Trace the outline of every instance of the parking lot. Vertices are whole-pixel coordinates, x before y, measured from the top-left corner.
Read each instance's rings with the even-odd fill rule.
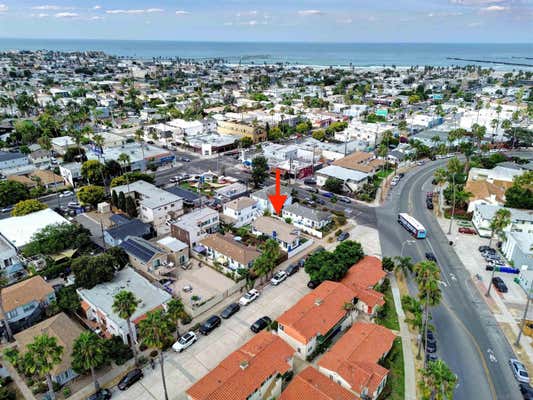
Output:
[[[182,353],[176,353],[169,350],[165,355],[165,370],[169,396],[172,399],[186,399],[185,390],[202,377],[233,351],[242,345],[254,335],[250,328],[251,324],[261,317],[267,315],[273,320],[294,304],[304,295],[310,291],[307,287],[308,276],[301,268],[300,271],[287,279],[278,286],[267,285],[262,291],[260,296],[256,301],[245,307],[227,320],[222,320],[222,325],[207,336],[200,336],[198,342]],[[164,398],[159,367],[158,364],[153,372],[150,366],[144,369],[145,377],[126,391],[120,392],[117,388],[113,388],[113,398],[128,400],[160,399]],[[218,310],[212,314],[217,314],[222,310]]]

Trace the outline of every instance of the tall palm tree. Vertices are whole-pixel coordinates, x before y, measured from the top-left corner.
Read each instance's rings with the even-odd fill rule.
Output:
[[[143,129],[137,129],[134,133],[135,141],[140,144],[141,149],[143,158],[144,161],[144,133]]]
[[[464,174],[468,174],[470,167],[470,161],[471,157],[474,153],[475,149],[472,143],[470,142],[461,142],[459,148],[460,146],[460,151],[462,152],[465,157],[466,160],[464,166]]]
[[[95,146],[98,147],[102,155],[103,155],[103,146],[105,142],[105,141],[102,135],[97,134],[95,135],[94,135],[92,139],[94,143]],[[100,158],[100,154],[99,152],[99,157],[97,158]]]
[[[158,310],[153,312],[149,312],[146,318],[139,323],[139,330],[144,344],[151,348],[159,350],[159,359],[165,400],[168,400],[168,394],[166,384],[164,369],[164,357],[163,350],[167,345],[173,341],[173,334],[174,326],[168,315],[161,310]]]
[[[135,343],[135,338],[133,334],[133,330],[131,322],[131,317],[135,312],[139,303],[142,302],[131,291],[122,290],[114,296],[114,301],[112,307],[113,311],[121,318],[125,320],[127,324],[130,341],[130,345],[134,355],[136,366],[138,363],[138,356],[137,349]]]
[[[2,288],[7,285],[8,281],[6,277],[5,276],[5,272],[4,270],[0,270],[0,315],[4,326],[6,331],[7,338],[10,342],[12,340],[13,336],[11,328],[3,306],[3,303],[1,293],[1,288]]]
[[[404,273],[404,275],[408,272],[406,271],[410,271],[413,269],[413,265],[411,257],[405,256],[396,256],[395,258],[397,262],[396,267],[398,269]]]
[[[495,234],[501,235],[503,231],[511,222],[511,213],[509,209],[505,208],[501,208],[496,212],[491,221],[490,225],[491,231],[491,235],[489,243],[489,248],[492,244],[492,241]]]
[[[120,153],[117,159],[117,160],[123,168],[123,173],[125,173],[126,167],[130,165],[130,157],[129,155],[125,153]]]
[[[172,298],[167,304],[167,308],[166,312],[170,319],[175,322],[176,326],[176,333],[179,338],[179,320],[185,315],[185,311],[184,306],[181,300]]]
[[[442,360],[430,361],[425,368],[420,370],[421,378],[418,384],[423,400],[449,400],[453,399],[453,395],[457,382],[457,377]]]
[[[73,365],[77,366],[82,371],[90,370],[94,386],[96,393],[101,389],[94,370],[105,363],[106,357],[106,348],[103,339],[91,331],[83,331],[74,342],[72,354],[73,361]]]
[[[424,313],[423,332],[424,340],[419,341],[418,353],[417,357],[420,358],[422,345],[422,342],[427,343],[427,334],[429,315],[429,307],[440,304],[441,294],[439,286],[440,270],[436,263],[432,261],[423,261],[416,264],[413,268],[416,275],[415,279],[417,283],[419,292],[419,298],[424,307]]]
[[[49,336],[46,332],[43,334],[35,337],[33,342],[28,344],[26,353],[24,356],[24,367],[27,373],[41,377],[45,377],[48,387],[49,395],[52,400],[55,400],[55,394],[51,377],[51,370],[62,361],[63,347],[57,343],[57,338]]]

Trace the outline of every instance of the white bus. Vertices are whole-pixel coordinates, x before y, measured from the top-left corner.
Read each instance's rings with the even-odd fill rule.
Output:
[[[416,238],[418,239],[422,239],[426,237],[426,230],[422,224],[410,215],[406,213],[399,213],[398,216],[398,222]]]

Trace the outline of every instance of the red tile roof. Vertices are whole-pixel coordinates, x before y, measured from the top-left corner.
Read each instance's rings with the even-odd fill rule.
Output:
[[[302,343],[307,343],[318,334],[324,335],[346,316],[346,312],[343,307],[345,303],[350,302],[356,297],[354,291],[341,283],[329,281],[325,281],[311,292],[305,296],[297,303],[278,318],[278,323],[284,326],[285,333],[292,336]],[[290,332],[296,332],[298,337],[294,337]],[[286,330],[285,327],[291,328]]]
[[[244,400],[257,389],[272,375],[283,374],[291,370],[290,360],[294,354],[294,349],[287,344],[283,340],[269,332],[262,331],[245,344],[222,361],[218,366],[186,391],[192,400]]]
[[[383,306],[385,303],[383,294],[373,290],[373,287],[381,281],[386,276],[386,272],[382,268],[381,260],[372,256],[365,256],[362,260],[350,268],[345,276],[340,282],[354,291],[358,299],[369,306],[373,308],[376,306]]]
[[[361,393],[367,387],[370,393],[374,393],[383,379],[388,374],[388,370],[379,365],[378,361],[388,353],[392,347],[395,336],[390,330],[382,326],[371,323],[361,322],[356,322],[326,354],[322,357],[318,363],[319,366],[328,370],[333,371],[340,375],[357,393]]]
[[[307,400],[311,399],[316,400],[352,400],[357,398],[357,396],[317,371],[314,367],[309,366],[296,376],[282,393],[278,400]]]

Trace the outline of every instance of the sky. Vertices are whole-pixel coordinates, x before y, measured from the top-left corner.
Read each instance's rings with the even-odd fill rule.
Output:
[[[533,42],[533,0],[260,0],[72,0],[0,0],[0,37],[11,38],[108,39],[206,41],[320,42],[489,42]]]

